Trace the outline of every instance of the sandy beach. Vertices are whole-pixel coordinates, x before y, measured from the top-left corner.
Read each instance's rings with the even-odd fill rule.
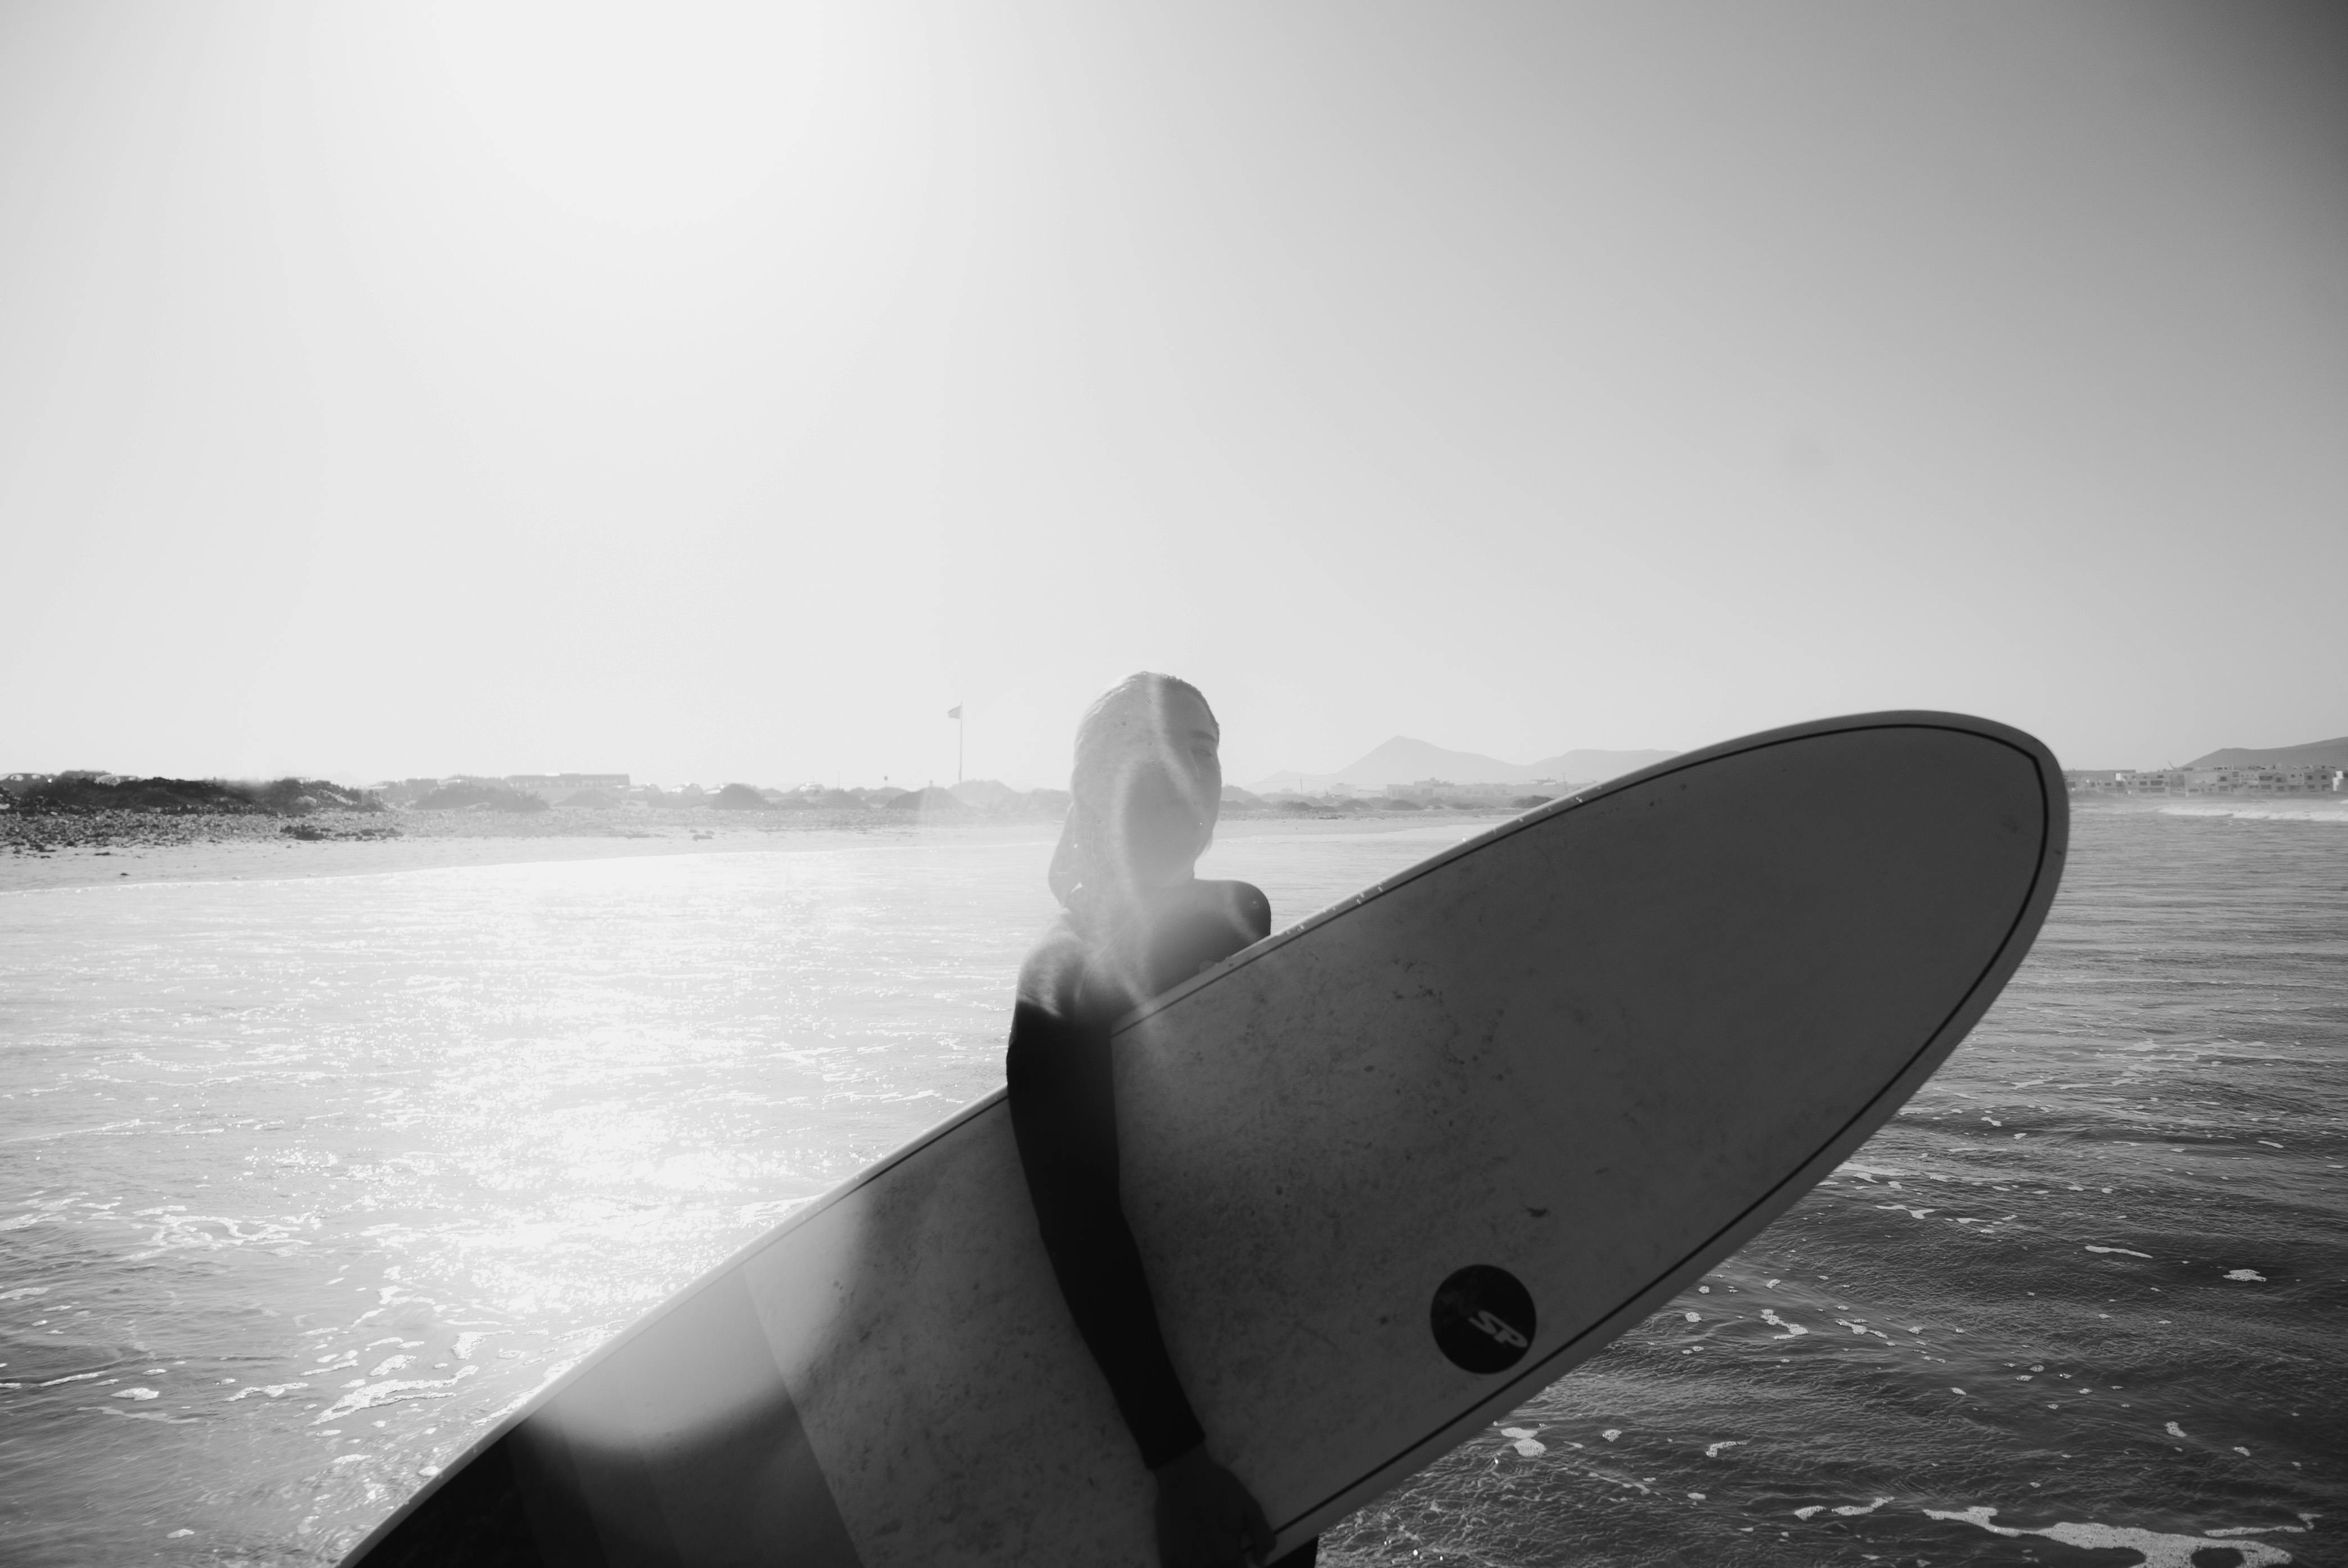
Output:
[[[0,815],[0,892],[126,882],[256,880],[378,874],[442,867],[707,853],[806,851],[950,836],[982,842],[1051,838],[1059,831],[1056,822],[1030,819],[938,819],[885,812],[739,812],[698,808],[649,813],[555,811],[523,816],[476,812],[321,812],[293,819],[264,814],[108,813]],[[1509,813],[1425,811],[1387,815],[1265,813],[1225,817],[1217,835],[1376,834],[1456,822],[1466,827],[1504,819]]]

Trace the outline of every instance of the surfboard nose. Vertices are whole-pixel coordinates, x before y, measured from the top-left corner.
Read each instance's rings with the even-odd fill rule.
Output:
[[[1132,1025],[1118,1042],[1128,1209],[1159,1287],[1174,1350],[1210,1430],[1249,1433],[1241,1459],[1299,1516],[1315,1510],[1328,1449],[1372,1457],[1414,1450],[1526,1381],[1548,1382],[1788,1204],[1894,1110],[1970,1029],[2029,943],[2058,871],[2065,808],[2051,754],[2018,732],[1948,714],[1887,714],[1807,726],[1700,753],[1531,814],[1327,913]],[[1457,1329],[1474,1317],[1443,1309],[1447,1282],[1482,1270],[1521,1282],[1531,1342],[1520,1358]],[[1348,1402],[1319,1391],[1375,1387]]]

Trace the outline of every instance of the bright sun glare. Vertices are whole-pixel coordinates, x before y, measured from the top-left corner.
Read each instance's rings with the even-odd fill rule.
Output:
[[[806,121],[822,43],[822,17],[813,6],[770,5],[615,4],[609,0],[527,0],[499,6],[445,2],[435,8],[435,34],[457,94],[488,141],[516,176],[550,200],[583,216],[626,226],[666,226],[704,221],[752,196],[786,158]]]

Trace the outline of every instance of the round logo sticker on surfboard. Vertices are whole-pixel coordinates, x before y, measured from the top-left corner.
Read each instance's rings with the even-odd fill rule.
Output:
[[[1439,1348],[1453,1364],[1476,1374],[1498,1373],[1513,1366],[1526,1354],[1538,1327],[1534,1303],[1524,1285],[1509,1272],[1495,1266],[1477,1265],[1461,1268],[1446,1278],[1434,1296],[1430,1312],[1432,1332]]]

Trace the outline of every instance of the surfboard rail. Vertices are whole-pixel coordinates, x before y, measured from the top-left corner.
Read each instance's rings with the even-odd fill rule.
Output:
[[[1994,955],[1901,1071],[1786,1177],[1694,1248],[1675,1266],[1570,1339],[1519,1366],[1468,1411],[1433,1429],[1395,1458],[1276,1524],[1281,1551],[1313,1537],[1394,1488],[1586,1360],[1665,1306],[1788,1210],[1891,1119],[1967,1037],[2024,961],[2058,892],[2068,849],[2068,801],[2058,760],[2042,742],[2017,728],[1972,715],[1931,710],[1894,710],[1811,721],[1719,743],[1606,781],[1529,810],[1395,874],[1268,938],[1142,1006],[1119,1023],[1121,1030],[1240,967],[1255,962],[1382,895],[1573,811],[1725,760],[1822,737],[1886,730],[1940,730],[1993,741],[2028,757],[2037,773],[2044,832],[2036,870]]]

